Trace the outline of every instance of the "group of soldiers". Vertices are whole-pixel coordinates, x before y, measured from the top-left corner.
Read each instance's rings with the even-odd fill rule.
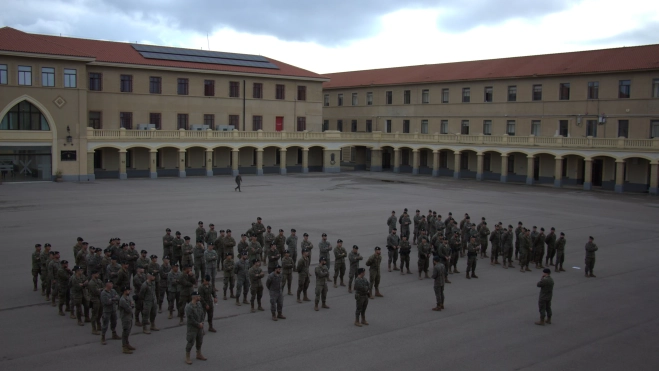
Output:
[[[290,296],[294,271],[298,273],[297,303],[310,301],[307,291],[310,284],[311,256],[314,246],[306,232],[300,244],[301,256],[297,259],[298,236],[293,228],[287,238],[281,228],[276,236],[270,226],[265,227],[260,216],[236,243],[230,229],[217,231],[211,223],[207,231],[200,220],[195,233],[195,246],[177,230],[174,237],[168,227],[163,238],[163,256],[160,264],[157,255],[149,255],[145,249],[138,252],[135,242],[121,243],[121,238],[112,238],[105,249],[92,247],[79,236],[73,248],[75,263],[72,269],[49,244],[37,244],[32,255],[32,272],[35,292],[40,275],[42,295],[64,316],[66,312],[82,326],[87,322],[91,323],[93,335],[101,335],[101,343],[106,345],[106,332],[111,329],[112,339],[122,339],[122,352],[130,355],[135,349],[128,340],[133,323],[146,334],[159,330],[155,324],[157,313],[162,313],[163,302],[167,299],[168,318],[173,319],[175,309],[181,326],[187,318],[186,363],[191,363],[190,354],[193,345],[198,350],[196,359],[206,360],[201,351],[206,321],[210,332],[216,332],[212,321],[219,290],[215,284],[217,272],[221,271],[223,276],[223,300],[227,300],[227,290],[236,305],[251,304],[251,312],[262,311],[263,279],[266,275],[261,263],[267,264],[267,277],[265,285],[269,292],[272,320],[287,319],[283,314],[284,289]],[[388,269],[410,274],[409,263],[412,245],[418,245],[418,279],[428,278],[429,260],[433,261],[433,276],[436,301],[435,312],[444,309],[444,285],[451,282],[447,275],[458,273],[457,264],[460,257],[467,256],[467,279],[478,278],[475,274],[477,257],[487,258],[488,241],[491,245],[490,264],[497,265],[501,255],[503,268],[512,268],[513,255],[520,262],[522,272],[530,271],[528,262],[533,261],[538,269],[544,268],[543,259],[547,247],[544,265],[554,266],[556,272],[562,272],[566,240],[563,233],[557,238],[554,227],[547,236],[543,228],[527,230],[520,221],[517,229],[497,223],[491,232],[484,217],[478,225],[472,223],[468,214],[458,224],[450,212],[445,221],[435,212],[430,211],[427,217],[418,210],[411,220],[406,209],[398,220],[394,210],[387,222],[389,232],[386,242],[388,253]],[[365,268],[358,267],[363,258],[355,244],[349,253],[340,238],[333,248],[324,232],[318,246],[320,256],[314,272],[316,278],[314,310],[329,309],[327,302],[328,285],[332,283],[330,275],[330,254],[334,255],[333,287],[345,286],[344,277],[348,263],[348,293],[355,292],[356,309],[354,326],[368,325],[365,314],[369,299],[383,296],[379,289],[382,257],[380,247],[376,247],[365,263],[369,270],[369,280]],[[586,246],[586,277],[593,277],[596,247],[591,236]],[[540,310],[551,319],[551,293],[545,293],[551,285],[543,283]],[[122,323],[122,337],[116,333],[117,310]],[[413,231],[412,240],[408,241],[412,225]],[[252,297],[247,302],[248,290]],[[397,234],[399,224],[402,235]],[[400,255],[400,268],[396,265]]]

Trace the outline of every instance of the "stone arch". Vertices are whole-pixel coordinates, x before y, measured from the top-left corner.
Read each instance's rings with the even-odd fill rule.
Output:
[[[324,146],[316,144],[306,147],[308,150],[308,172],[322,172],[324,164],[324,152],[327,148]]]

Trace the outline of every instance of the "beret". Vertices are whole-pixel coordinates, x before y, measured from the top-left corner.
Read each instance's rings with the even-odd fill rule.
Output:
[[[302,251],[302,253],[310,251],[306,248],[303,248]]]
[[[178,231],[174,234],[179,235],[181,235],[181,233],[182,232]]]
[[[185,236],[184,239],[185,240],[190,240],[190,237],[189,236]]]
[[[296,232],[296,229],[291,229],[291,232]]]
[[[358,268],[358,274],[360,274],[364,272],[365,272],[365,268]]]
[[[218,232],[223,233],[226,231],[222,229]]]
[[[544,227],[543,227],[539,230],[544,231],[545,231]]]
[[[267,229],[272,229],[271,226],[270,227],[268,224]]]
[[[228,252],[227,251],[226,256],[231,256],[234,254],[232,252]]]
[[[376,246],[375,249],[377,251],[382,249],[378,246]]]
[[[171,232],[171,230],[172,229],[168,228],[167,227],[166,232]]]
[[[437,261],[436,262],[440,261],[440,257],[438,256],[434,256],[433,259],[433,261]]]
[[[89,245],[89,243],[87,242],[82,242],[82,245]]]
[[[252,260],[252,264],[253,262],[254,264],[260,261],[256,258]]]
[[[62,259],[61,264],[68,264],[68,261],[67,260],[63,260]]]
[[[551,230],[554,231],[556,229],[553,227],[551,227]]]
[[[310,236],[306,233],[304,233],[303,236]]]
[[[561,236],[565,236],[564,232],[561,232],[560,234]]]
[[[83,269],[81,267],[76,265],[76,266],[73,267],[73,270],[78,270]]]
[[[261,217],[257,217],[257,220],[262,220],[262,218]]]
[[[282,268],[281,265],[277,264],[275,268],[276,269]]]
[[[83,241],[83,238],[81,237],[77,237],[77,241]]]
[[[328,260],[324,257],[320,257],[319,261],[325,261]]]
[[[247,251],[243,251],[241,255],[243,256],[247,256],[248,255]]]
[[[322,237],[326,237],[328,235],[326,233],[322,233]]]
[[[199,296],[199,292],[195,290],[196,291],[193,291],[191,295],[194,296]]]
[[[210,275],[205,275],[204,279],[207,281],[210,281],[211,279]]]
[[[122,291],[126,291],[131,290],[130,286],[124,286],[123,288],[122,286]]]
[[[357,245],[353,245],[353,247],[351,248],[355,249],[359,249]]]
[[[39,243],[35,244],[35,247],[41,247],[41,244],[37,244]]]
[[[397,231],[397,228],[394,227],[393,229],[392,227],[392,231]]]
[[[342,243],[343,242],[342,239],[338,239],[337,242],[338,243]]]
[[[231,233],[231,230],[229,229],[226,230],[227,233]]]
[[[129,244],[127,245],[131,246],[135,246],[135,243],[133,242],[129,242]]]
[[[140,254],[141,252],[141,254],[145,254],[148,252],[145,250],[141,250]]]
[[[198,243],[203,242],[203,239],[201,238],[197,238],[196,241]]]
[[[594,240],[594,237],[593,236],[589,236],[589,239]]]
[[[171,258],[169,256],[165,256],[164,255],[163,260],[165,259],[169,260]]]
[[[152,255],[151,254],[150,259],[157,259],[157,255]]]
[[[51,247],[51,244],[49,243],[45,243],[45,245],[43,246],[47,247]]]
[[[550,274],[551,272],[551,270],[547,268],[545,268],[544,270],[543,268],[543,273],[545,273]]]
[[[285,254],[289,254],[290,253],[289,250],[285,250],[284,252]]]
[[[107,279],[103,282],[108,283],[114,283],[109,279]]]
[[[199,221],[198,224],[203,224],[203,221]]]
[[[208,225],[210,226],[208,227],[214,227],[214,224],[212,223]]]

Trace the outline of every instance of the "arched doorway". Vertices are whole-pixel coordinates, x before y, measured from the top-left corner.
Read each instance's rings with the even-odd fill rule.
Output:
[[[0,123],[0,138],[7,137],[24,140],[24,145],[17,141],[13,144],[0,146],[0,175],[3,181],[11,182],[32,181],[48,181],[52,179],[53,169],[53,159],[52,155],[53,135],[48,119],[39,107],[27,100],[21,100],[4,111]],[[62,161],[77,161],[77,155],[72,151],[62,151]]]

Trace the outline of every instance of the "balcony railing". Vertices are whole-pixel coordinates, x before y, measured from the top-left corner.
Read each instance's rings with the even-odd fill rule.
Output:
[[[336,142],[344,142],[349,145],[368,144],[392,145],[408,143],[413,144],[464,144],[494,146],[552,147],[569,148],[596,148],[650,150],[659,150],[659,138],[649,139],[631,139],[623,138],[563,137],[509,136],[445,134],[418,134],[384,133],[380,132],[360,133],[331,131],[319,132],[298,132],[226,131],[153,130],[112,130],[87,128],[87,140],[94,141],[116,140],[125,141],[142,141],[154,139],[167,140],[198,141],[257,141],[272,142],[305,140]]]

